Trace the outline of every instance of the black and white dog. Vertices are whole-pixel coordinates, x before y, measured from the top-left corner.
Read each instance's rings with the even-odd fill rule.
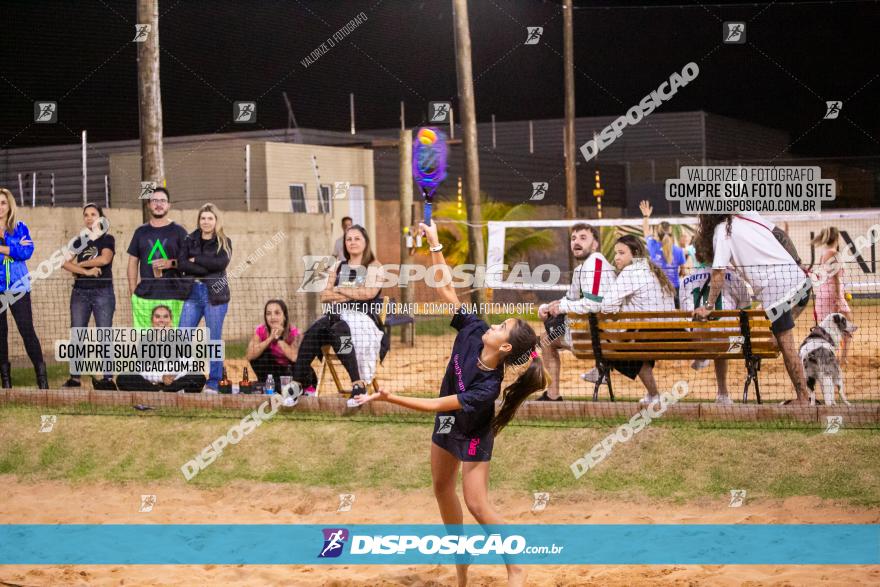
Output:
[[[800,355],[810,393],[810,405],[815,405],[815,388],[817,381],[821,386],[825,405],[835,405],[834,395],[836,385],[839,390],[840,396],[844,404],[851,405],[846,397],[844,389],[844,380],[836,354],[843,337],[850,339],[858,327],[840,313],[831,313],[818,325],[813,328],[800,347]]]

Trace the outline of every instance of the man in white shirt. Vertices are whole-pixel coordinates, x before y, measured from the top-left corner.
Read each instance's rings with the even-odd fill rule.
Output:
[[[352,226],[353,222],[351,217],[346,216],[342,218],[341,224],[343,231],[343,235],[336,240],[333,251],[333,256],[340,261],[345,261],[344,252],[344,240],[346,231]]]
[[[559,381],[561,369],[559,349],[571,350],[572,346],[570,331],[565,321],[565,313],[583,313],[588,312],[583,300],[601,301],[604,295],[613,284],[616,275],[613,267],[599,251],[601,242],[598,228],[584,223],[578,223],[571,228],[570,245],[573,256],[582,263],[574,270],[571,285],[565,296],[548,304],[542,304],[539,308],[539,317],[545,321],[546,336],[549,343],[544,346],[543,360],[551,376],[551,385],[538,400],[545,401],[562,401],[559,391]]]
[[[730,267],[750,286],[771,320],[771,328],[783,356],[785,367],[795,388],[797,403],[808,403],[808,399],[803,368],[793,334],[796,319],[807,304],[812,290],[809,278],[773,234],[774,225],[755,212],[733,215],[701,215],[698,254],[701,258],[712,259],[712,274],[709,294],[703,306],[695,309],[693,315],[698,320],[706,320],[722,292],[725,270]]]

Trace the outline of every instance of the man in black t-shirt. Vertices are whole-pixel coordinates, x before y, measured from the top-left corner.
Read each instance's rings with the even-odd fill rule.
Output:
[[[150,328],[152,311],[156,306],[165,305],[171,309],[175,328],[178,323],[183,303],[187,296],[186,286],[177,267],[177,258],[187,234],[184,228],[168,219],[167,214],[171,207],[169,191],[165,188],[161,187],[155,189],[149,200],[150,221],[140,226],[135,232],[127,250],[129,257],[127,276],[132,306],[133,320],[135,328]]]

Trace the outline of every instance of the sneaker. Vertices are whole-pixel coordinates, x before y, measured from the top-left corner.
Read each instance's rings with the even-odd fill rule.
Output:
[[[715,404],[722,405],[734,405],[733,401],[727,393],[723,395],[719,394],[716,397]]]
[[[115,383],[112,378],[110,379],[105,378],[98,380],[93,378],[93,388],[96,390],[100,390],[117,391],[118,389]]]
[[[587,382],[594,383],[598,382],[600,376],[597,368],[593,368],[588,372],[581,374],[580,377],[583,380]]]
[[[546,390],[544,392],[536,401],[563,401],[562,395],[556,398],[550,398]]]
[[[365,386],[361,383],[354,383],[351,393],[351,399],[359,395],[365,394],[366,390]]]
[[[691,364],[691,368],[698,371],[705,368],[709,366],[710,362],[707,358],[702,360],[694,360]]]
[[[317,391],[315,387],[313,386],[308,386],[305,390],[304,392],[306,396],[313,397],[317,396]]]
[[[77,388],[81,387],[81,382],[78,380],[71,377],[67,381],[63,383],[61,387],[64,388]]]
[[[282,404],[285,407],[291,408],[296,406],[303,393],[302,386],[297,382],[292,382],[290,385],[286,386],[283,392],[284,396]]]
[[[660,403],[660,394],[656,395],[647,395],[638,401],[640,405],[645,406],[656,403]]]

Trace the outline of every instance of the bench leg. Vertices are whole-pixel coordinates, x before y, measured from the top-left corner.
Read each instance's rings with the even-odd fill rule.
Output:
[[[597,369],[599,372],[599,376],[594,386],[593,401],[598,401],[599,389],[603,382],[608,384],[611,401],[614,401],[613,389],[612,388],[610,376],[610,368],[601,364],[597,364]]]
[[[761,400],[759,381],[758,372],[760,369],[760,363],[761,359],[757,359],[754,365],[754,377],[756,402],[762,405],[762,398]]]
[[[760,362],[760,358],[756,361],[747,361],[746,365],[747,369],[747,375],[744,386],[743,397],[743,404],[747,403],[748,391],[752,382],[754,381],[756,401],[759,405],[762,403],[759,384],[758,373]]]

